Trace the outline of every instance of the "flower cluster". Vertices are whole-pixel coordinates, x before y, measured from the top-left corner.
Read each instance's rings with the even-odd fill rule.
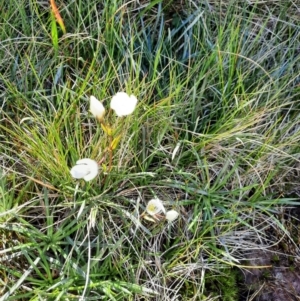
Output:
[[[108,137],[109,144],[107,149],[110,155],[110,160],[109,171],[111,167],[112,153],[116,147],[120,139],[121,135],[115,137],[116,133],[104,119],[106,111],[104,106],[95,96],[90,96],[90,111],[94,117],[98,120],[102,128]],[[124,92],[119,92],[111,98],[110,108],[115,111],[115,114],[119,117],[127,116],[133,113],[137,104],[137,98],[133,95],[129,95]],[[142,215],[151,221],[160,220],[163,218],[169,222],[172,222],[178,218],[179,214],[177,211],[173,210],[166,211],[162,201],[158,199],[151,199],[146,206],[146,212]],[[77,161],[75,166],[72,167],[70,171],[72,177],[76,179],[82,179],[87,182],[93,180],[98,174],[99,170],[99,166],[97,162],[89,158],[85,158]]]
[[[149,201],[146,207],[146,211],[149,215],[153,217],[157,217],[161,212],[164,214],[165,218],[168,222],[172,222],[178,218],[179,217],[179,213],[177,211],[173,210],[168,211],[166,212],[165,208],[161,200],[157,199],[153,199]]]
[[[119,92],[112,97],[110,105],[111,109],[113,109],[118,117],[126,116],[133,113],[137,104],[137,98],[133,95],[129,95],[124,92]],[[90,181],[95,178],[98,174],[99,168],[97,162],[89,158],[85,158],[77,161],[75,166],[70,170],[71,176],[76,179],[83,179],[86,181]],[[102,103],[95,96],[90,96],[90,111],[95,118],[100,122],[103,129],[109,136],[112,136],[111,131],[109,126],[104,123],[104,118],[106,110]],[[116,137],[112,142],[110,146],[111,151],[115,148],[119,140],[119,137]]]

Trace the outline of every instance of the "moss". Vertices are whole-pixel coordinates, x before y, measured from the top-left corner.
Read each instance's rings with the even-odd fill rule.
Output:
[[[279,263],[280,261],[280,259],[278,255],[276,254],[277,255],[273,255],[271,259],[271,262],[275,263]]]
[[[229,268],[222,271],[221,275],[212,275],[212,273],[207,273],[205,291],[206,289],[206,295],[220,296],[220,301],[234,301],[238,300],[239,292],[237,283],[241,276],[240,270],[232,268]]]
[[[294,272],[295,270],[295,266],[291,265],[290,267],[289,265],[289,271]]]
[[[264,270],[261,276],[261,278],[265,280],[270,279],[272,275],[270,270]]]

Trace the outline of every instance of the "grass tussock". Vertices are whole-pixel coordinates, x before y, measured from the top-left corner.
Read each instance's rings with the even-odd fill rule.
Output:
[[[247,250],[267,250],[276,246],[282,237],[295,247],[292,255],[297,257],[296,241],[283,217],[285,208],[297,206],[299,163],[300,30],[297,21],[300,1],[183,1],[90,1],[56,2],[66,29],[65,35],[52,14],[47,2],[0,0],[1,13],[0,48],[0,163],[0,300],[236,300],[241,293],[235,286],[241,282],[239,271],[248,266]],[[138,105],[132,116],[118,117],[109,108],[111,97],[120,91],[138,96]],[[81,158],[94,158],[100,165],[100,175],[90,182],[72,179],[70,169]],[[160,198],[167,210],[175,209],[180,215],[171,224],[162,218],[144,218],[148,200]],[[106,122],[119,133],[114,142],[107,128],[101,126],[89,111],[89,98],[92,94],[100,100],[107,109]]]

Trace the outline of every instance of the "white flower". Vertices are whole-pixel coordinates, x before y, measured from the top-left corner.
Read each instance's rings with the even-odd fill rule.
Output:
[[[95,117],[99,120],[102,120],[104,116],[105,112],[105,109],[103,105],[97,98],[92,95],[90,97],[90,110],[94,117]]]
[[[152,216],[157,214],[161,212],[165,213],[165,209],[163,205],[161,200],[157,199],[153,199],[149,201],[146,208],[147,213]]]
[[[90,181],[95,178],[98,174],[99,167],[98,166],[97,162],[93,160],[88,158],[85,158],[77,161],[75,166],[70,170],[70,172],[73,178],[79,179],[83,179],[82,178],[86,181]]]
[[[168,222],[173,222],[175,220],[179,217],[179,213],[178,212],[174,210],[169,210],[171,211],[167,211],[166,214],[166,220],[168,220]]]
[[[123,116],[130,115],[134,110],[137,104],[137,99],[134,95],[130,95],[130,97],[128,94],[124,92],[118,92],[117,94],[113,96],[110,105],[111,109],[115,110],[116,115],[120,117]]]

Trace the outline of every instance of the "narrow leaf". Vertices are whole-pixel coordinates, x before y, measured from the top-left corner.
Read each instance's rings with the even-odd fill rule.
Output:
[[[121,138],[121,135],[120,135],[116,137],[115,137],[111,143],[110,147],[111,147],[112,150],[116,149],[116,148],[118,145]]]
[[[103,130],[108,136],[112,136],[112,131],[111,127],[108,126],[103,123],[101,123],[101,126]]]
[[[58,52],[58,35],[56,22],[53,14],[51,14],[51,34],[53,46],[57,55]]]
[[[56,5],[55,0],[50,0],[51,9],[56,20],[62,30],[65,35],[66,33],[66,29],[62,18]]]

